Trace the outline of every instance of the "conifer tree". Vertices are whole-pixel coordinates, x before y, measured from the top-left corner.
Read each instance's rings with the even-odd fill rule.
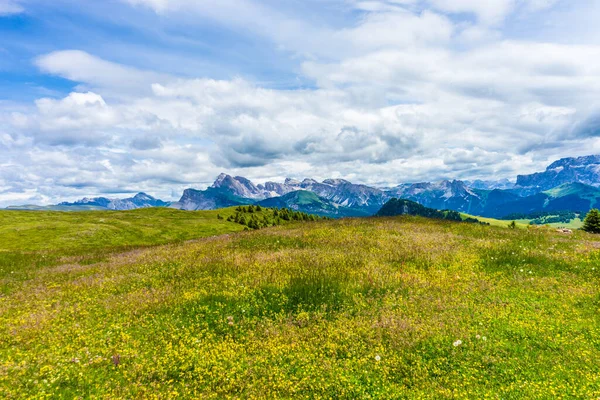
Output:
[[[600,234],[600,211],[597,209],[592,209],[587,215],[584,222],[583,230],[590,233]]]

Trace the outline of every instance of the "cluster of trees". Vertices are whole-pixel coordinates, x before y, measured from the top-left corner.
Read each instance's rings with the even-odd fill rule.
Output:
[[[263,209],[260,205],[238,206],[235,210],[235,214],[228,217],[226,221],[237,223],[246,227],[250,230],[256,230],[268,227],[281,225],[282,223],[290,221],[310,221],[327,220],[328,218],[305,213],[284,208],[282,209]],[[218,219],[224,219],[219,214]]]
[[[551,212],[540,212],[529,214],[513,214],[504,218],[507,219],[510,217],[514,219],[531,219],[530,225],[542,225],[554,223],[568,223],[584,214],[583,212],[563,211],[553,211]],[[600,234],[600,211],[597,209],[592,209],[585,218],[582,230],[591,233]],[[513,222],[509,224],[509,227],[514,228],[517,226],[514,220]]]

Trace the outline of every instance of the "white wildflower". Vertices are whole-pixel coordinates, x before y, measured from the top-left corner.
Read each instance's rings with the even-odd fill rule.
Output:
[[[453,345],[454,347],[458,347],[458,346],[462,345],[463,342],[460,340],[458,340],[454,342]]]

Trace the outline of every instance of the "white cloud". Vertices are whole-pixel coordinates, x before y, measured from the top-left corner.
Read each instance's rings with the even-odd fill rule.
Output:
[[[18,14],[22,13],[26,10],[25,9],[15,1],[9,0],[0,0],[0,17],[3,16]]]
[[[450,1],[444,0],[428,0],[436,9],[447,12],[454,13],[474,13],[483,23],[497,23],[504,19],[513,9],[517,0],[454,0]]]
[[[345,6],[361,10],[359,19],[339,27],[315,27],[298,16],[292,18],[256,1],[206,3],[188,1],[130,0],[132,4],[148,6],[163,18],[181,18],[188,12],[264,38],[309,57],[299,56],[301,78],[314,81],[314,88],[279,90],[262,86],[247,79],[180,78],[115,63],[81,51],[60,51],[39,57],[35,62],[43,72],[72,80],[79,85],[74,92],[61,98],[38,99],[33,110],[0,113],[0,166],[0,186],[24,193],[35,185],[38,195],[49,197],[58,186],[66,198],[112,191],[143,190],[167,196],[188,186],[202,187],[223,170],[261,180],[290,176],[341,177],[374,184],[453,178],[509,177],[544,167],[546,162],[560,156],[580,155],[600,149],[600,140],[580,123],[596,119],[600,90],[600,45],[584,46],[504,39],[500,21],[518,10],[533,10],[551,6],[551,1],[436,2],[435,10],[422,9],[424,1],[393,1],[344,2]],[[455,22],[452,13],[474,13],[481,22]]]
[[[521,10],[529,12],[539,11],[553,6],[559,0],[450,0],[427,0],[431,5],[438,10],[451,13],[470,13],[476,15],[480,22],[487,25],[491,24],[493,25],[501,22],[512,13],[517,10]]]
[[[100,59],[85,52],[76,50],[67,50],[54,52],[41,56],[35,60],[37,66],[46,73],[63,77],[76,82],[80,82],[95,88],[109,89],[113,93],[128,94],[133,93],[138,95],[150,89],[150,84],[170,79],[169,77],[155,72],[145,71],[121,65]]]

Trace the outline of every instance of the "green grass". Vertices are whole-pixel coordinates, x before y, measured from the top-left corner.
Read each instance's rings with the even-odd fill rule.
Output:
[[[46,254],[46,239],[75,255],[47,265],[43,260],[18,283],[5,275],[1,284],[12,288],[0,296],[0,398],[318,398],[539,399],[600,397],[600,237],[580,232],[565,236],[551,230],[502,228],[405,217],[308,222],[182,243],[202,226],[183,228],[173,235],[178,243],[107,255],[100,263],[80,263],[81,246],[98,250],[101,243],[78,236],[70,243],[62,232],[76,233],[79,229],[62,220],[72,215],[47,216],[62,229],[53,237],[47,234],[48,221],[37,226],[29,215],[8,223],[12,230],[27,226],[22,236],[0,236],[0,249],[14,249],[13,239],[28,244],[31,254]],[[120,246],[153,245],[170,240],[168,224],[178,213],[160,220],[151,210],[146,218],[132,219],[139,214],[115,213],[110,226],[119,226],[122,218],[130,222]],[[88,227],[111,215],[91,214],[85,220]],[[212,226],[215,220],[200,212],[197,218]],[[134,229],[144,232],[145,241],[137,238]],[[105,240],[111,250],[115,241]]]
[[[475,216],[463,213],[461,213],[462,219],[470,218],[474,218],[482,222],[490,224],[491,226],[498,227],[507,228],[512,221],[500,220],[492,218],[488,218],[479,216]],[[529,226],[529,222],[524,220],[516,220],[517,227],[521,229],[525,229]]]

